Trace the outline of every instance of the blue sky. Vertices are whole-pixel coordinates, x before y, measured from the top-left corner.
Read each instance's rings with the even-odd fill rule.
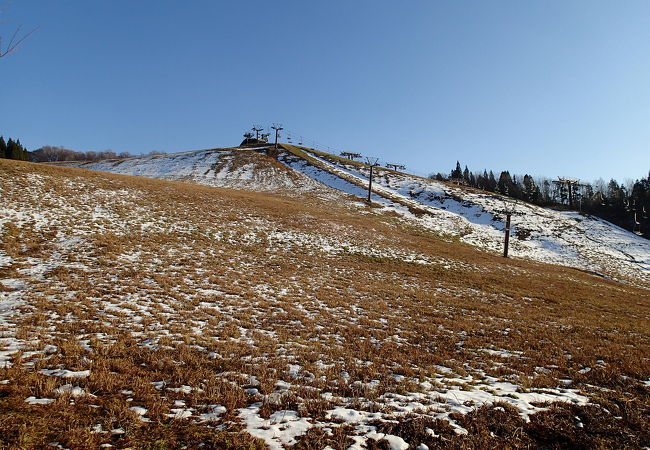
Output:
[[[0,59],[0,134],[19,138],[30,150],[45,145],[59,145],[78,150],[109,150],[139,153],[160,150],[171,152],[239,144],[242,133],[254,123],[268,125],[277,121],[310,144],[313,140],[333,151],[353,151],[404,164],[414,173],[449,172],[457,160],[474,170],[491,169],[556,177],[638,179],[650,171],[650,2],[644,1],[390,1],[342,0],[322,1],[158,1],[16,0],[5,2],[0,32],[5,38],[20,24],[25,29],[40,27],[15,53]]]

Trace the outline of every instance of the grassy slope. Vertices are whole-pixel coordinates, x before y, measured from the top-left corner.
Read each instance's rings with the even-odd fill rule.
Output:
[[[0,268],[0,280],[21,280],[4,284],[4,298],[22,300],[19,312],[3,324],[3,337],[15,336],[24,348],[11,356],[13,365],[0,371],[0,421],[0,445],[34,447],[57,441],[68,447],[92,447],[101,444],[174,447],[202,443],[217,447],[262,445],[242,431],[236,410],[260,402],[263,418],[278,410],[293,409],[314,422],[327,422],[326,411],[340,405],[390,414],[384,394],[418,391],[420,382],[435,379],[438,364],[479,380],[482,373],[513,382],[524,390],[559,386],[567,378],[597,406],[560,405],[538,414],[527,424],[509,407],[484,406],[454,420],[470,432],[458,437],[445,422],[425,413],[377,424],[379,430],[399,435],[413,445],[445,446],[562,445],[648,446],[648,388],[638,381],[649,379],[648,291],[599,278],[572,269],[500,258],[465,246],[442,241],[425,232],[401,226],[385,217],[358,212],[316,199],[307,203],[284,197],[0,160],[3,213],[21,211],[2,225],[1,250],[12,258],[12,267]],[[223,430],[168,416],[178,399],[199,413],[204,405],[224,404],[228,411],[218,419]],[[353,428],[341,426],[330,437],[315,427],[298,441],[306,447],[349,446]],[[91,369],[90,377],[73,380],[43,375],[39,370],[59,367],[74,370]],[[72,382],[96,397],[55,396],[54,388]],[[51,405],[31,406],[23,401],[29,396],[57,398]],[[128,407],[145,406],[150,423],[141,422]],[[498,349],[521,355],[513,358],[488,353],[481,349]],[[126,434],[92,433],[98,423],[104,431],[122,427]],[[291,382],[293,387],[274,397],[279,380]],[[301,365],[300,377],[290,375],[290,364]],[[168,383],[162,392],[150,384],[159,380]],[[413,254],[428,264],[404,262]],[[371,389],[353,383],[379,380]],[[185,385],[194,387],[190,392],[168,390]],[[57,346],[55,351],[35,353],[49,344]],[[425,433],[431,427],[441,438]],[[254,386],[260,395],[243,390]]]

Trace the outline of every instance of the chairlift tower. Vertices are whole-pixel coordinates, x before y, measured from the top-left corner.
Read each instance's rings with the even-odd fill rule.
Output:
[[[506,215],[504,246],[503,258],[508,258],[509,244],[511,229],[511,219],[512,215],[522,215],[525,213],[516,211],[516,209],[518,202],[516,199],[508,198],[503,198],[504,209],[500,212]]]
[[[259,139],[261,130],[262,132],[263,130],[263,128],[258,125],[254,125],[252,128],[252,129],[256,134],[256,139],[260,140]]]
[[[350,160],[353,160],[357,158],[361,158],[362,155],[358,153],[346,152],[341,152],[340,155]]]
[[[275,124],[275,122],[271,128],[274,130],[275,130],[275,149],[279,148],[278,147],[278,142],[279,132],[284,129],[281,125],[282,124]]]
[[[371,157],[366,157],[366,161],[370,168],[369,178],[367,202],[370,204],[371,202],[372,179],[373,175],[373,168],[378,165],[379,158]]]
[[[396,171],[401,170],[405,170],[407,166],[400,164],[387,163],[386,166],[387,168],[392,169]]]

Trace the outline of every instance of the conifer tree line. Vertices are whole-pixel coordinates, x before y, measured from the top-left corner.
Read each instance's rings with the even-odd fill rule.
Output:
[[[497,178],[492,171],[485,170],[481,173],[471,172],[466,165],[464,170],[458,160],[456,166],[448,175],[440,173],[430,175],[430,178],[440,181],[450,181],[487,191],[501,194],[541,206],[547,206],[575,210],[602,218],[628,230],[640,233],[646,238],[650,238],[650,222],[649,218],[650,208],[650,175],[627,185],[620,184],[612,178],[607,184],[602,178],[593,183],[579,183],[572,194],[573,206],[569,209],[569,193],[567,184],[554,182],[547,178],[534,178],[528,174],[521,176],[511,175],[509,171],[502,171]]]
[[[28,161],[30,160],[29,152],[21,145],[20,140],[13,141],[10,137],[6,142],[3,136],[0,136],[0,158],[19,160]]]

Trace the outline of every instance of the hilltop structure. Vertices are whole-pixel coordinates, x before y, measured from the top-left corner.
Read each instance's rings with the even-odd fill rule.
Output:
[[[243,134],[244,139],[239,146],[254,146],[267,144],[270,133],[259,133],[264,129],[260,127],[254,126],[251,130],[255,132],[255,134],[249,131]]]

